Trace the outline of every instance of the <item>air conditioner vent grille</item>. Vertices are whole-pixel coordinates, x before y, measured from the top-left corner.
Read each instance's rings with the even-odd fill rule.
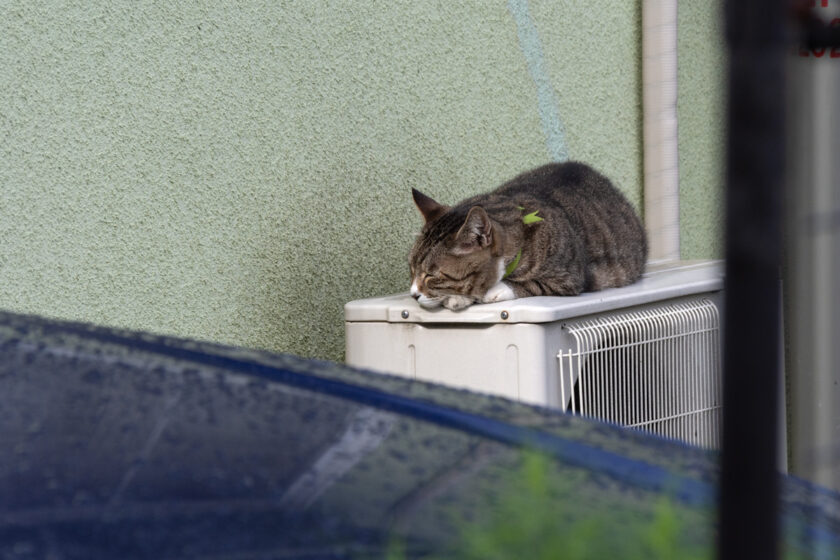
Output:
[[[698,297],[667,304],[652,305],[626,312],[606,314],[564,324],[572,345],[559,351],[561,401],[565,409],[575,413],[649,431],[706,447],[718,447],[721,409],[720,326],[718,310],[709,299]]]

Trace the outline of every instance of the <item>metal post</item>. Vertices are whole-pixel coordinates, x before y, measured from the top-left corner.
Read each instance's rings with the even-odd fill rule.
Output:
[[[794,474],[835,490],[840,490],[840,387],[837,382],[840,369],[840,300],[837,293],[840,282],[840,125],[840,21],[840,0],[823,5],[819,3],[808,11],[806,3],[799,15],[802,23],[802,44],[790,59],[788,138],[789,156],[786,207],[786,317],[788,342],[788,375],[790,386],[791,470]]]
[[[726,3],[726,29],[730,55],[726,214],[726,272],[724,342],[724,409],[720,512],[719,559],[760,558],[770,560],[778,558],[778,500],[777,441],[780,320],[778,296],[781,253],[780,204],[784,173],[784,53],[786,2],[782,0],[740,0]]]

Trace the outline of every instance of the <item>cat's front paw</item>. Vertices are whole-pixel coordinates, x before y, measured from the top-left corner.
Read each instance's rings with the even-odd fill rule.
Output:
[[[455,295],[451,296],[447,296],[443,301],[443,306],[448,309],[453,311],[457,311],[463,309],[467,307],[473,303],[473,299],[465,296]]]
[[[511,300],[517,298],[512,288],[504,282],[499,281],[496,285],[489,289],[482,299],[482,303],[491,303]]]

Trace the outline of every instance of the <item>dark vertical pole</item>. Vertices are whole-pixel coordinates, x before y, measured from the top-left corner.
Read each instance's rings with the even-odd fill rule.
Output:
[[[784,58],[785,2],[781,0],[731,0],[726,3],[726,30],[730,56],[726,196],[726,274],[724,343],[724,407],[720,513],[719,558],[725,560],[752,558],[778,559],[778,524],[777,419],[780,328],[779,289],[781,250],[780,204],[783,181],[785,148],[784,129]]]

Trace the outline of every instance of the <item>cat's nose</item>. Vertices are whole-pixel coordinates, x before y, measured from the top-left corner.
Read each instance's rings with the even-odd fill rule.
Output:
[[[416,300],[420,300],[419,299],[421,295],[420,293],[411,293],[412,297]]]
[[[417,286],[417,282],[413,282],[410,289],[410,293],[412,297],[416,300],[420,299],[421,294]]]

